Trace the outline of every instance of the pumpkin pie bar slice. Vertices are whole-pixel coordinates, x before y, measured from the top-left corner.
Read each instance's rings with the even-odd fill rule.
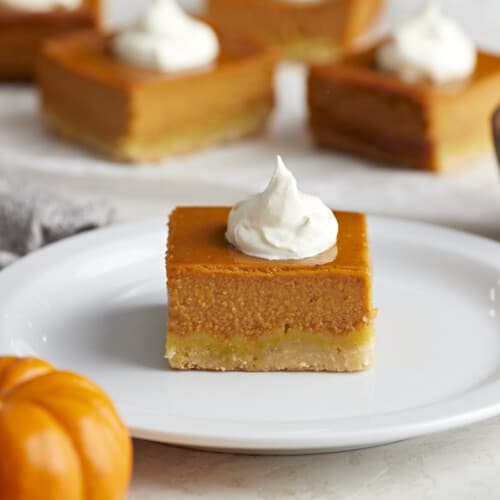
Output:
[[[83,0],[81,6],[75,9],[53,8],[47,11],[35,12],[0,5],[0,81],[11,81],[30,80],[34,77],[36,57],[43,42],[50,37],[71,31],[87,28],[96,28],[100,27],[101,9],[100,0]]]
[[[344,58],[337,64],[313,67],[309,72],[308,97],[310,116],[309,121],[313,137],[319,145],[365,157],[380,162],[437,172],[449,172],[459,169],[478,157],[493,150],[490,126],[492,114],[500,99],[500,57],[482,52],[478,53],[477,66],[473,76],[466,81],[436,86],[430,82],[408,83],[391,74],[377,69],[375,60],[378,46]]]
[[[372,363],[374,353],[373,312],[371,294],[371,268],[365,215],[356,213],[335,212],[339,227],[337,245],[316,256],[297,260],[267,260],[242,253],[226,241],[225,234],[230,207],[179,207],[170,216],[167,258],[169,313],[166,356],[172,369],[184,369],[262,371],[355,371],[364,369]]]
[[[276,58],[273,51],[228,33],[217,31],[220,47],[219,56],[213,64],[199,69],[170,74],[124,62],[113,54],[111,48],[112,37],[89,31],[83,31],[54,39],[45,45],[38,63],[38,74],[41,92],[43,114],[47,122],[62,136],[72,141],[84,144],[115,159],[133,163],[156,161],[169,156],[194,150],[209,145],[253,134],[263,129],[272,110],[274,101],[273,74]]]
[[[490,126],[491,116],[500,98],[500,57],[477,49],[474,43],[460,25],[442,13],[438,2],[429,1],[413,15],[394,28],[390,36],[373,47],[346,57],[336,64],[313,67],[310,72],[308,94],[311,133],[318,144],[362,156],[376,161],[436,172],[448,172],[461,168],[485,153],[491,153],[493,148]]]
[[[291,0],[207,0],[208,13],[216,22],[242,33],[248,33],[266,43],[278,47],[285,57],[308,61],[327,61],[337,56],[341,52],[352,48],[356,41],[367,29],[382,5],[383,0],[325,0],[318,2],[299,2]]]

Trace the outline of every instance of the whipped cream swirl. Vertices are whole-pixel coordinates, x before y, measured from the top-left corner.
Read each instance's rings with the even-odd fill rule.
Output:
[[[175,72],[191,70],[206,66],[213,62],[219,54],[219,44],[217,36],[211,27],[191,17],[173,0],[154,0],[143,16],[135,26],[118,34],[113,41],[113,49],[116,55],[123,60],[132,64],[165,72]]]
[[[455,21],[444,16],[441,11],[440,6],[436,1],[431,0],[426,2],[425,6],[412,17],[406,20],[394,29],[390,41],[381,47],[377,55],[377,63],[380,68],[397,74],[402,79],[412,82],[427,80],[437,84],[443,84],[467,78],[474,72],[477,58],[476,47],[463,30]]]
[[[6,6],[15,9],[30,12],[46,12],[58,8],[63,8],[69,10],[74,10],[80,7],[82,3],[82,0],[0,0],[0,5]]]
[[[338,223],[332,211],[317,197],[302,193],[298,190],[296,180],[278,155],[277,167],[270,182],[264,191],[235,205],[229,215],[226,235],[226,239],[243,253],[268,260],[291,259],[302,259],[315,256],[331,248],[336,244],[338,232]]]

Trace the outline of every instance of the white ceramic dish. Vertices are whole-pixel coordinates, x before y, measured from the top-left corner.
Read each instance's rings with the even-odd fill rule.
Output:
[[[164,220],[123,225],[77,237],[41,250],[0,274],[0,352],[41,356],[64,368],[78,371],[96,380],[110,393],[134,436],[182,445],[242,452],[275,453],[323,452],[376,445],[464,425],[500,414],[500,269],[500,244],[442,228],[374,217],[369,220],[375,273],[375,302],[380,311],[377,323],[377,360],[372,370],[358,374],[232,373],[170,372],[163,358],[166,311],[165,277],[163,263],[166,233]]]

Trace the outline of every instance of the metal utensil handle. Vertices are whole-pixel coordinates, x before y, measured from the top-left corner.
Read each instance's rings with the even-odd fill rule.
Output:
[[[493,138],[497,157],[499,167],[500,165],[500,107],[498,107],[494,113],[492,119]]]

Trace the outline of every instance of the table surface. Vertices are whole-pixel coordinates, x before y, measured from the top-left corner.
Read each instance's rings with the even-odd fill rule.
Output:
[[[500,440],[500,418],[455,431],[371,449],[327,455],[276,457],[239,456],[194,451],[141,441],[135,441],[135,466],[130,498],[134,500],[220,498],[280,500],[284,499],[413,500],[422,499],[487,500],[500,498],[500,453],[497,444]],[[301,103],[291,108],[286,95],[281,96],[274,129],[286,131],[275,135],[275,144],[257,147],[259,161],[279,145],[295,165],[311,162],[296,169],[307,189],[335,201],[337,206],[445,224],[500,239],[500,190],[493,158],[488,158],[474,170],[447,178],[433,178],[424,174],[375,169],[360,162],[347,165],[350,160],[335,156],[330,170],[323,153],[317,163],[301,128],[305,111]],[[202,174],[195,160],[188,160],[192,168],[187,174],[182,163],[168,171],[155,186],[147,179],[141,189],[130,190],[135,180],[109,177],[49,175],[54,187],[78,197],[101,196],[110,200],[117,208],[117,220],[122,221],[166,214],[177,203],[196,199],[209,204],[221,199],[230,202],[261,187],[271,168],[271,162],[251,174],[238,170],[231,174],[215,171],[212,181],[195,182]],[[498,1],[444,0],[445,8],[461,21],[481,45],[496,50],[500,50],[498,23],[500,8]],[[113,24],[130,19],[146,0],[126,0],[108,3],[108,14]],[[383,25],[413,8],[417,0],[390,0]],[[303,92],[303,72],[293,66],[282,71],[280,86],[287,90],[288,78],[295,79],[296,92]],[[228,148],[223,159],[238,162],[238,151]],[[20,89],[20,103],[33,98],[30,90]],[[9,99],[17,89],[0,92],[0,101]],[[8,168],[9,159],[0,155],[0,167]],[[325,175],[332,181],[327,189],[323,186]],[[46,177],[44,172],[31,171],[32,175]]]

